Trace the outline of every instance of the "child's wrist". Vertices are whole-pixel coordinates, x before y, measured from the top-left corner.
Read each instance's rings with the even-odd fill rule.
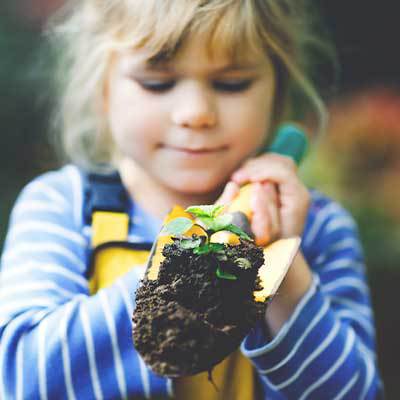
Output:
[[[277,334],[282,325],[287,321],[300,301],[310,288],[312,283],[312,273],[310,268],[304,258],[300,251],[295,258],[286,276],[271,303],[268,307],[266,313],[266,321],[273,336]]]

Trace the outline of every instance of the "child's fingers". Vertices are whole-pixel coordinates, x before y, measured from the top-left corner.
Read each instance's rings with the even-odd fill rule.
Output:
[[[270,183],[263,184],[255,183],[253,187],[251,201],[251,205],[253,212],[251,227],[256,239],[256,244],[262,246],[272,241],[278,237],[280,229],[279,212],[277,202],[278,198],[275,186]]]
[[[280,211],[279,206],[280,208],[280,203],[278,193],[277,186],[269,182],[266,182],[261,185],[266,194],[268,199],[266,206],[269,212],[269,215],[271,219],[271,241],[276,240],[280,236],[281,232]]]
[[[239,194],[239,189],[240,191],[239,185],[234,182],[230,181],[231,182],[228,182],[224,189],[223,193],[220,196],[215,203],[217,205],[223,205],[231,203],[235,197]]]
[[[262,188],[266,195],[266,197],[270,200],[266,202],[266,206],[269,212],[270,218],[271,216],[272,233],[274,240],[280,232],[280,214],[279,205],[280,207],[279,200],[278,191],[276,185],[269,182],[262,183]]]
[[[238,170],[232,175],[231,179],[238,184],[241,185],[248,182],[256,182],[270,180],[276,183],[282,183],[296,176],[297,176],[297,166],[291,158],[277,154],[269,153],[248,161]]]

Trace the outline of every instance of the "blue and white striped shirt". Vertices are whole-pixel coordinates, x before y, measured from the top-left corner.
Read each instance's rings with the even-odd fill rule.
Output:
[[[135,269],[116,281],[113,285],[91,296],[88,287],[87,276],[90,227],[83,226],[83,191],[81,175],[76,167],[69,165],[61,169],[39,176],[24,188],[13,209],[1,261],[0,290],[0,399],[112,399],[173,397],[172,381],[156,375],[149,370],[133,347],[131,336],[131,317],[134,305],[134,293],[140,277]],[[338,204],[314,191],[303,240],[302,250],[314,274],[313,284],[275,338],[267,339],[261,326],[251,332],[242,343],[241,350],[253,362],[266,399],[374,399],[381,386],[376,366],[374,325],[364,267],[362,252],[353,220]],[[134,228],[129,237],[131,241],[153,241],[161,223],[153,219],[137,207],[133,207],[131,215]]]

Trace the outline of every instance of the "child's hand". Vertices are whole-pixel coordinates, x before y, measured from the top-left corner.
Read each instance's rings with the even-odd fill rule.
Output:
[[[273,153],[268,153],[248,161],[232,175],[231,180],[241,186],[249,182],[255,183],[251,202],[253,210],[252,229],[256,237],[257,244],[264,245],[273,240],[280,238],[294,236],[301,236],[304,226],[310,202],[310,196],[307,189],[298,177],[296,164],[288,157]]]
[[[250,182],[254,184],[251,204],[253,211],[253,215],[251,228],[256,237],[256,243],[261,246],[279,238],[301,235],[303,231],[310,202],[309,192],[300,180],[297,174],[297,166],[290,158],[276,154],[269,153],[248,161],[231,176],[233,182],[229,182],[217,202],[221,204],[229,204],[238,195],[240,186]],[[299,301],[310,287],[312,280],[312,273],[300,250],[279,289],[280,296],[276,296],[267,309],[265,320],[272,335],[275,336],[285,322],[289,318]]]

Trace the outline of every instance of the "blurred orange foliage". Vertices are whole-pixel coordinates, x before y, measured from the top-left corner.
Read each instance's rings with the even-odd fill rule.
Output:
[[[353,207],[366,206],[381,209],[390,217],[400,222],[400,94],[393,89],[381,88],[376,88],[335,101],[329,108],[330,118],[327,134],[323,139],[314,162],[321,163],[329,170],[334,169],[328,175],[333,178],[333,191],[346,203],[351,203]],[[319,179],[323,179],[327,172],[320,169]]]

